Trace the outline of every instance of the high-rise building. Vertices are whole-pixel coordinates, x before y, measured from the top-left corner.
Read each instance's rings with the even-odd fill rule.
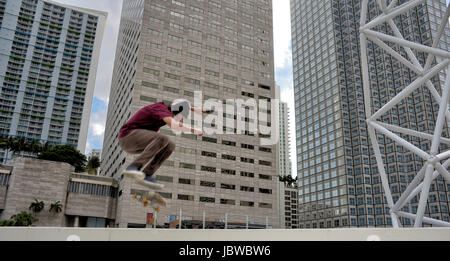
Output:
[[[93,150],[89,153],[89,157],[98,157],[100,160],[101,156],[101,150],[99,149],[91,149]]]
[[[124,169],[135,157],[122,151],[118,143],[119,129],[133,114],[146,105],[162,101],[168,104],[178,98],[185,98],[193,104],[196,90],[202,92],[203,100],[216,99],[223,101],[230,99],[270,99],[275,97],[272,28],[272,0],[236,1],[203,1],[199,0],[183,1],[179,0],[161,1],[124,0],[121,21],[102,154],[101,175],[121,178]],[[193,136],[188,134],[177,136],[165,126],[160,131],[176,143],[176,150],[158,171],[155,177],[166,186],[160,194],[168,200],[168,208],[162,208],[158,214],[158,222],[174,219],[181,212],[184,219],[201,220],[204,210],[207,219],[245,224],[246,222],[279,227],[278,200],[277,146],[262,146],[256,133]],[[119,201],[129,202],[123,205],[134,205],[132,194],[137,190],[124,178],[121,182]],[[118,209],[117,226],[125,226],[129,209]],[[224,116],[233,120],[233,116],[225,113]],[[246,117],[245,122],[255,121]],[[141,223],[146,217],[143,213]]]
[[[301,228],[392,226],[392,222],[366,127],[360,56],[359,25],[361,6],[360,0],[307,1],[291,0],[292,43],[295,98],[297,161],[297,172],[299,180],[299,222]],[[417,78],[415,74],[375,44],[369,41],[368,55],[372,102],[375,108],[379,108]],[[432,133],[439,108],[427,88],[420,88],[384,116],[383,122],[396,124],[408,129],[415,129]],[[431,46],[439,24],[446,10],[446,2],[442,0],[429,0],[393,20],[407,39]],[[424,164],[421,159],[383,135],[378,135],[394,200],[395,202]],[[432,184],[426,216],[449,221],[448,200],[450,187],[439,177]],[[377,1],[369,1],[368,15],[370,20],[381,13]],[[424,149],[430,146],[430,142],[411,137],[403,137],[413,144]],[[449,31],[447,26],[440,47],[449,51]],[[416,195],[404,211],[414,213],[417,209],[418,199]],[[441,75],[431,79],[438,90],[445,76]],[[401,217],[400,222],[405,226],[411,226],[412,220]],[[381,30],[389,32],[391,28],[385,24],[380,26]],[[419,62],[424,65],[426,56],[419,54]],[[448,129],[443,135],[448,137]],[[402,5],[406,1],[397,1]]]
[[[289,127],[289,111],[287,103],[283,102],[280,102],[280,119],[279,117],[280,125],[280,151],[279,149],[280,157],[280,166],[279,164],[280,175],[284,176],[288,175],[292,175],[291,168],[290,150]]]
[[[86,142],[99,54],[107,13],[56,3],[51,1],[33,0],[0,0],[0,80],[1,89],[0,100],[0,134],[4,135],[21,137],[59,144],[71,144],[84,153]]]

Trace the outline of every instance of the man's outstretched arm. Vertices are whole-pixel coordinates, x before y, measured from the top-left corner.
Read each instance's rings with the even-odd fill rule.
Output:
[[[207,110],[200,108],[191,107],[191,111],[195,113],[200,113],[198,114],[206,113],[210,113],[214,111],[210,110]]]
[[[166,117],[162,119],[170,128],[176,131],[187,132],[197,134],[201,136],[203,135],[203,131],[195,129],[190,127],[186,127],[183,123],[175,120],[174,118],[170,117]]]

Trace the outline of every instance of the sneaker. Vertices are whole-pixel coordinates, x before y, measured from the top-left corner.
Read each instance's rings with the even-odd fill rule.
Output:
[[[139,168],[135,166],[130,166],[126,168],[124,172],[124,176],[133,178],[139,180],[141,180],[145,178],[145,173],[139,170]]]
[[[163,186],[165,185],[158,183],[157,183],[156,179],[154,179],[151,175],[147,175],[144,179],[139,179],[138,178],[137,183],[143,185],[152,189],[159,190],[165,187]]]
[[[162,196],[157,193],[156,193],[152,196],[151,201],[152,205],[160,205],[164,207],[165,207],[167,203],[166,202],[166,201]]]

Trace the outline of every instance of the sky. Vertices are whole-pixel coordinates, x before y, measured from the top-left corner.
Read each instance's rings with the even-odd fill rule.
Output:
[[[89,153],[93,149],[101,149],[103,140],[112,75],[116,45],[120,21],[122,0],[54,0],[55,2],[108,12],[107,21],[99,59],[99,64],[94,95],[89,127],[88,136],[85,154]],[[290,19],[289,0],[275,0],[273,5],[274,47],[275,82],[281,87],[281,100],[288,103],[290,115],[291,157],[294,171],[296,169],[295,152],[295,138],[294,102],[292,72],[291,37]]]

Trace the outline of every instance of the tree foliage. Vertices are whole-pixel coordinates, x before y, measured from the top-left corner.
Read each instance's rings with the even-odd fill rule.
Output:
[[[41,159],[53,161],[64,162],[68,163],[75,167],[75,172],[83,172],[86,167],[86,156],[77,150],[71,145],[57,145],[50,147],[47,151],[42,151],[38,158]]]
[[[87,166],[86,168],[89,174],[97,174],[97,170],[100,166],[101,163],[99,158],[96,156],[91,156],[88,161]]]
[[[296,176],[295,180],[291,175],[281,176],[280,174],[279,179],[279,181],[284,183],[286,185],[292,187],[293,185],[297,183],[298,178]]]
[[[49,212],[55,211],[54,212],[58,213],[62,211],[62,205],[60,201],[59,200],[57,201],[56,202],[51,204],[50,207]]]
[[[43,201],[41,201],[36,198],[35,198],[33,202],[30,204],[29,209],[33,211],[33,213],[38,213],[43,210],[45,205]]]
[[[9,220],[6,220],[0,221],[0,226],[31,226],[33,223],[39,221],[29,213],[25,211],[23,211],[19,213],[12,216],[11,217]]]

